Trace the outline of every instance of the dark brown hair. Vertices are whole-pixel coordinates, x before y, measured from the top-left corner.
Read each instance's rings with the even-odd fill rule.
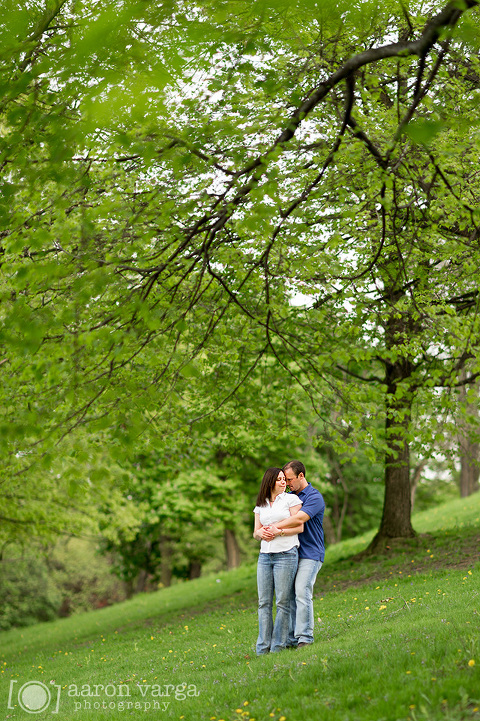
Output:
[[[256,506],[260,507],[265,505],[270,498],[279,474],[282,472],[282,468],[270,467],[265,471],[257,498]]]
[[[301,461],[293,460],[284,465],[283,469],[284,473],[290,468],[298,478],[301,472],[305,477],[306,470],[304,465]]]

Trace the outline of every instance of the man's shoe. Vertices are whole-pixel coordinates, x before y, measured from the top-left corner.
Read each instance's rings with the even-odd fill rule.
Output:
[[[305,646],[312,645],[306,642],[299,642],[297,646],[297,648],[300,648]]]

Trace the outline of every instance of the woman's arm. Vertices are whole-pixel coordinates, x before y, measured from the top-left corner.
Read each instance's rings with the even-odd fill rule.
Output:
[[[253,515],[255,516],[254,525],[253,538],[256,540],[261,540],[261,536],[258,533],[262,526],[261,525],[258,512]]]

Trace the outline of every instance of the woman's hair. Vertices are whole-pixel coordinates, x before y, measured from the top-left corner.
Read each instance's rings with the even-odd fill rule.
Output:
[[[260,507],[265,505],[270,498],[279,474],[283,471],[281,468],[271,467],[265,471],[260,488],[257,498],[256,506]]]

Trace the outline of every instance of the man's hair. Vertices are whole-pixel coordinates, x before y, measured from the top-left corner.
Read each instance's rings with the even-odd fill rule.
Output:
[[[284,474],[290,468],[298,477],[302,472],[305,477],[306,470],[304,465],[301,461],[297,460],[292,460],[283,466]]]

